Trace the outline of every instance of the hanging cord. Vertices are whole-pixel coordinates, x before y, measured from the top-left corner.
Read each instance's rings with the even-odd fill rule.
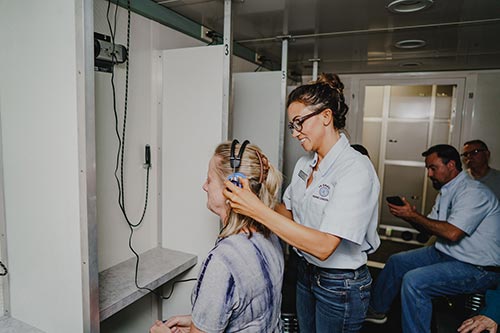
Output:
[[[125,154],[126,132],[128,108],[129,74],[129,65],[130,53],[126,59],[124,109],[122,129],[122,135],[120,136],[118,129],[118,117],[116,103],[116,90],[114,82],[114,71],[113,69],[111,78],[113,97],[113,105],[115,121],[115,130],[118,140],[118,150],[116,159],[116,163],[114,175],[117,182],[119,193],[118,203],[123,214],[129,226],[134,228],[140,226],[144,218],[147,208],[148,198],[149,176],[150,165],[147,166],[147,178],[146,185],[145,202],[141,218],[137,223],[131,222],[126,211],[125,202],[124,166]],[[115,36],[117,20],[117,12],[118,6],[115,4],[114,21],[113,29],[109,20],[110,1],[108,1],[107,19],[111,37],[112,45],[112,54],[113,62],[116,63],[115,46]],[[127,0],[127,11],[128,15],[127,20],[127,36],[126,49],[129,50],[130,44],[130,23],[131,17],[130,4],[130,0]],[[120,177],[116,174],[120,171]]]
[[[0,265],[3,270],[2,274],[1,272],[0,275],[1,276],[6,276],[8,273],[7,267],[0,261]]]
[[[138,271],[140,259],[139,255],[132,246],[132,240],[135,229],[141,225],[144,219],[147,208],[149,188],[149,173],[151,166],[150,164],[146,165],[146,183],[144,207],[140,220],[136,223],[131,222],[127,214],[125,206],[124,171],[125,148],[126,128],[127,121],[128,101],[130,46],[130,37],[131,19],[130,0],[127,0],[127,37],[126,48],[128,52],[126,63],[125,91],[124,104],[124,110],[122,130],[122,134],[120,137],[119,129],[119,125],[116,101],[116,90],[114,82],[114,67],[111,73],[111,79],[114,115],[115,121],[115,131],[118,141],[118,148],[114,173],[118,188],[118,203],[124,217],[130,230],[128,245],[130,249],[136,257],[134,281],[136,288],[140,290],[146,290],[154,294],[163,299],[169,299],[172,295],[175,284],[179,282],[195,281],[195,278],[174,281],[172,288],[168,296],[164,296],[149,288],[140,286],[138,282]],[[107,21],[110,32],[112,45],[112,60],[115,65],[117,61],[115,53],[115,37],[117,18],[118,5],[115,3],[114,18],[114,22],[112,27],[109,17],[111,0],[108,0],[107,13]],[[120,177],[118,177],[118,169],[120,172]]]

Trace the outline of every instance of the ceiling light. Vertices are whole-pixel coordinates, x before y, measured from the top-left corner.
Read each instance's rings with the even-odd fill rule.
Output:
[[[425,46],[426,44],[425,40],[409,39],[407,40],[403,40],[396,42],[394,46],[401,49],[407,49],[420,48]]]
[[[403,62],[405,63],[400,63],[399,65],[400,67],[409,68],[413,68],[418,67],[422,65],[420,62]]]
[[[433,0],[394,0],[385,7],[390,11],[396,13],[410,13],[419,11],[425,9],[429,7],[433,4]]]

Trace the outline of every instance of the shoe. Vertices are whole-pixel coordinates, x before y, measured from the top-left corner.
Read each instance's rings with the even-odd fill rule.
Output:
[[[365,319],[366,322],[369,322],[377,324],[383,324],[387,321],[387,317],[385,314],[376,312],[373,309],[369,308]]]

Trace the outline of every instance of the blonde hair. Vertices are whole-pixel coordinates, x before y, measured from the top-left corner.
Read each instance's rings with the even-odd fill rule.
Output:
[[[257,145],[248,144],[245,149],[242,157],[240,166],[237,171],[243,173],[249,181],[252,192],[256,194],[265,205],[273,209],[278,201],[278,196],[282,180],[282,174],[270,164],[267,157],[263,153]],[[232,209],[224,222],[225,226],[221,231],[219,237],[223,238],[240,232],[244,230],[250,231],[249,238],[251,234],[250,228],[254,228],[268,238],[271,233],[269,229],[260,223],[247,216],[235,213]],[[230,163],[231,149],[231,142],[227,141],[218,145],[214,152],[216,172],[222,182],[234,171],[231,167]],[[238,154],[241,144],[236,144],[235,150]]]

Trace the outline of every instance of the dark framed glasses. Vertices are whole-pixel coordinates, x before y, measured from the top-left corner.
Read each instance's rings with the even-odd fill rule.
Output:
[[[314,116],[319,114],[325,110],[323,109],[319,109],[321,110],[318,110],[298,118],[294,119],[288,123],[288,127],[292,134],[295,129],[297,132],[301,132],[303,123],[308,119]]]
[[[467,152],[462,153],[461,156],[467,158],[471,156],[476,156],[478,153],[486,151],[486,149],[474,149],[474,150]]]

